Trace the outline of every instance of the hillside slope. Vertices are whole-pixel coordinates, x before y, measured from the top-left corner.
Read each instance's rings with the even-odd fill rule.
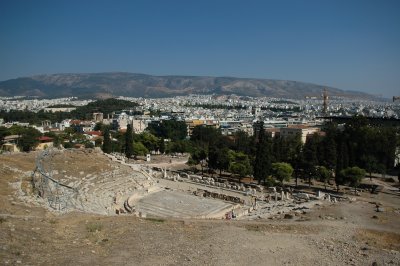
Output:
[[[167,97],[179,95],[198,94],[234,94],[242,96],[248,96],[259,97],[263,96],[291,98],[303,98],[306,96],[317,96],[321,95],[323,89],[327,89],[330,95],[349,95],[350,97],[369,98],[374,97],[366,93],[345,91],[334,88],[308,83],[293,81],[266,79],[254,79],[227,77],[176,76],[155,76],[142,74],[126,73],[94,73],[92,74],[63,74],[41,75],[19,78],[0,82],[0,96],[17,96],[62,97],[74,96],[83,97],[120,96],[143,97]]]

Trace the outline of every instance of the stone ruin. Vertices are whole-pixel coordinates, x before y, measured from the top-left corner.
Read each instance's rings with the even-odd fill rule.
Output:
[[[202,197],[210,197],[216,199],[218,199],[235,203],[240,204],[245,204],[245,200],[244,200],[239,197],[231,196],[221,193],[213,192],[205,190],[199,189],[193,192],[194,195]]]
[[[275,187],[265,188],[261,186],[247,186],[241,183],[231,182],[217,178],[196,175],[159,168],[152,168],[137,164],[128,164],[122,154],[105,154],[112,163],[113,171],[89,174],[79,173],[79,177],[68,176],[61,171],[44,170],[42,166],[37,167],[36,173],[38,182],[37,187],[42,187],[50,183],[52,189],[43,190],[39,193],[49,195],[49,191],[58,191],[46,197],[53,207],[63,211],[76,210],[110,215],[115,214],[134,214],[142,217],[147,214],[137,209],[137,205],[140,200],[164,188],[160,188],[154,178],[164,179],[174,182],[184,182],[192,185],[196,190],[189,192],[195,196],[218,200],[232,204],[235,209],[235,214],[228,217],[260,217],[266,214],[276,212],[282,212],[290,210],[295,211],[299,208],[303,208],[301,204],[313,201],[322,201],[335,202],[341,198],[319,191],[316,195],[309,193],[279,190]],[[45,151],[38,161],[51,160],[54,156]],[[53,173],[53,178],[49,178],[48,172]],[[188,193],[183,190],[178,193]],[[52,182],[53,179],[59,182]],[[226,208],[222,205],[221,209]],[[213,190],[218,189],[218,192]]]

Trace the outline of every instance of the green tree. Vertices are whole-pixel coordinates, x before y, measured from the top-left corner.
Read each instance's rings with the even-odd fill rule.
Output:
[[[15,125],[11,126],[8,130],[9,134],[7,135],[21,135],[26,131],[26,127],[21,126],[17,125]]]
[[[289,163],[293,166],[294,170],[295,184],[297,188],[298,184],[298,178],[304,176],[304,170],[302,169],[303,165],[303,157],[302,155],[303,145],[300,134],[297,134],[291,137],[287,137],[288,145],[288,149],[287,158],[283,158],[283,161]]]
[[[1,146],[4,142],[4,137],[5,137],[11,134],[8,128],[4,127],[0,127],[0,144]]]
[[[197,126],[193,128],[192,134],[190,140],[198,146],[201,147],[207,151],[208,151],[209,147],[215,145],[215,144],[219,139],[222,136],[220,131],[219,130],[212,127],[201,126]]]
[[[161,137],[159,140],[159,150],[161,154],[164,154],[166,149],[166,147],[165,143],[164,138]]]
[[[316,169],[317,176],[319,180],[319,181],[324,182],[325,191],[326,189],[327,191],[327,187],[326,185],[330,178],[331,178],[332,174],[330,170],[329,170],[324,166],[317,166]]]
[[[253,173],[255,178],[259,182],[264,181],[269,175],[271,171],[271,148],[272,144],[269,136],[265,132],[262,122],[259,127],[259,131],[257,135],[258,137],[257,147],[255,157],[253,169]]]
[[[27,128],[25,128],[18,140],[18,144],[19,148],[23,151],[28,152],[32,150],[36,147],[39,142],[38,138],[41,136],[41,133],[37,130],[33,128],[29,127]]]
[[[228,170],[229,166],[229,154],[230,150],[226,147],[220,148],[212,147],[209,152],[208,162],[208,166],[212,169],[218,169],[220,172],[220,176],[222,176],[222,171],[224,170]]]
[[[196,149],[192,152],[191,157],[192,161],[196,164],[200,164],[202,173],[203,176],[204,172],[204,168],[207,160],[207,154],[205,150],[201,148],[200,149]]]
[[[374,133],[375,137],[374,140],[368,140],[368,143],[373,144],[372,151],[371,153],[376,157],[374,158],[379,158],[378,163],[383,164],[386,170],[392,169],[395,163],[396,153],[396,139],[397,137],[394,128],[383,127],[375,128],[376,132]]]
[[[133,148],[133,132],[132,127],[129,123],[127,126],[127,129],[125,135],[125,155],[127,158],[131,158],[134,153]]]
[[[209,168],[214,170],[218,169],[218,149],[215,147],[210,147],[208,155],[208,166]]]
[[[63,146],[65,149],[69,149],[73,148],[73,143],[71,142],[65,142],[64,141]]]
[[[386,173],[386,168],[384,164],[379,163],[377,166],[377,172],[383,175],[387,174]]]
[[[252,173],[252,169],[248,155],[247,155],[242,152],[238,152],[230,151],[230,155],[229,153],[230,158],[229,171],[239,177],[239,181],[240,183],[241,179],[248,175]]]
[[[252,140],[247,133],[241,130],[234,133],[234,150],[238,152],[242,152],[248,155],[252,154],[253,150],[252,149],[253,145]]]
[[[356,166],[367,169],[369,171],[374,171],[371,166],[382,164],[389,170],[393,168],[395,159],[396,146],[394,145],[394,141],[396,138],[396,129],[391,125],[383,124],[378,126],[373,123],[375,121],[361,116],[356,116],[346,123],[343,131],[337,134],[337,153],[338,157],[337,164],[337,172],[350,166]],[[371,161],[369,157],[374,157],[377,163]]]
[[[148,149],[140,142],[133,142],[133,155],[138,156],[144,156],[149,153]]]
[[[153,151],[159,149],[160,142],[158,138],[154,135],[148,132],[144,132],[140,134],[134,134],[134,140],[137,141],[141,142],[148,150]]]
[[[324,133],[325,131],[325,137],[323,137],[321,145],[322,147],[322,153],[323,151],[322,157],[320,160],[320,165],[324,166],[328,169],[332,171],[336,170],[337,160],[337,144],[336,140],[339,133],[338,129],[337,128],[337,124],[336,124],[332,122],[327,122],[322,129]]]
[[[58,122],[68,118],[72,118],[71,114],[67,112],[58,112],[54,113],[50,112],[45,112],[42,110],[36,113],[36,112],[29,111],[25,110],[12,110],[8,112],[5,110],[0,110],[0,118],[4,118],[5,122],[9,122],[16,121],[27,123],[34,125],[41,125],[41,122],[45,120],[49,120],[54,123],[54,122]]]
[[[95,140],[95,147],[101,147],[102,143],[102,142],[101,138],[99,138]]]
[[[178,141],[174,141],[170,143],[169,144],[166,151],[168,153],[181,153],[190,152],[192,148],[191,149],[191,145],[190,141],[186,140],[180,140]]]
[[[109,129],[111,140],[112,138],[111,145],[111,151],[114,152],[119,152],[125,154],[125,146],[126,134],[124,132],[111,130],[111,127],[106,127]]]
[[[272,174],[275,178],[279,180],[282,186],[284,181],[290,181],[291,178],[294,170],[290,164],[282,162],[278,162],[276,163],[272,163]]]
[[[85,148],[94,148],[95,146],[92,142],[88,141],[87,141],[83,143],[85,146]]]
[[[319,163],[318,158],[318,147],[321,141],[321,137],[317,134],[313,134],[312,137],[307,139],[305,144],[304,147],[302,157],[303,161],[302,162],[302,167],[304,171],[304,175],[308,178],[309,187],[311,187],[311,179],[316,175],[315,168],[318,164]]]
[[[338,136],[337,147],[337,157],[336,170],[335,172],[337,177],[341,176],[337,173],[340,173],[341,170],[346,168],[349,166],[348,147],[346,137],[343,133]]]
[[[78,119],[86,119],[94,113],[99,112],[103,113],[105,117],[113,112],[136,108],[139,105],[136,103],[124,100],[112,98],[102,100],[98,100],[90,103],[84,106],[80,106],[75,110],[71,112],[72,116]]]
[[[345,178],[346,181],[349,185],[354,187],[354,191],[356,195],[356,189],[357,187],[360,183],[362,179],[365,175],[366,174],[365,170],[355,166],[356,167],[349,167],[341,171],[341,175]]]
[[[168,138],[174,141],[179,140],[184,140],[187,136],[187,126],[185,122],[184,121],[170,120],[165,120],[167,121],[163,121],[163,124],[167,133],[166,139],[167,138]]]
[[[340,172],[336,171],[335,175],[335,179],[336,189],[338,193],[340,189],[341,184],[342,185],[345,185],[346,183],[346,177],[344,175],[343,170],[344,170],[343,168]]]
[[[378,165],[379,167],[378,161],[374,156],[370,155],[363,156],[361,159],[364,164],[364,168],[369,174],[370,180],[372,180],[372,172],[374,171],[378,171]]]
[[[294,160],[298,157],[302,147],[301,138],[300,134],[297,134],[293,136],[286,136],[284,137],[277,135],[272,139],[272,145],[273,161],[276,162],[287,162],[291,164],[293,164]]]
[[[94,131],[103,131],[104,129],[104,124],[101,122],[99,122],[95,124]]]
[[[111,153],[112,149],[112,145],[110,136],[110,132],[109,128],[106,128],[104,132],[103,133],[104,138],[103,143],[103,152],[107,153]]]
[[[154,135],[160,138],[169,139],[173,140],[173,141],[186,139],[187,133],[187,127],[185,122],[183,121],[171,120],[164,120],[162,121],[155,121],[149,124],[147,130]]]
[[[46,132],[44,135],[48,137],[54,138],[53,139],[53,143],[54,147],[58,148],[62,144],[63,140],[62,136],[58,134],[56,134],[53,132]]]

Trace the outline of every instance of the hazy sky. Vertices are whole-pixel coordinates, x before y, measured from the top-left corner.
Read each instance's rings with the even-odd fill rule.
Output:
[[[203,0],[118,1],[60,0],[43,1],[39,0],[0,0],[0,80],[37,74],[122,71],[161,75],[198,75],[252,77],[304,81],[346,89],[364,91],[389,97],[395,94],[400,95],[400,0],[359,0],[334,0],[330,1],[318,0],[235,1]]]

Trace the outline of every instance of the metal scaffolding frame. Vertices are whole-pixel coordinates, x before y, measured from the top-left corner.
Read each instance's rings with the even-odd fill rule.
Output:
[[[36,165],[35,169],[32,174],[32,185],[35,192],[41,197],[47,200],[51,208],[58,211],[62,211],[67,209],[70,202],[72,198],[76,198],[78,194],[77,188],[72,187],[62,183],[54,178],[53,175],[52,158],[56,155],[57,151],[56,149],[46,149],[37,156],[36,161]]]

